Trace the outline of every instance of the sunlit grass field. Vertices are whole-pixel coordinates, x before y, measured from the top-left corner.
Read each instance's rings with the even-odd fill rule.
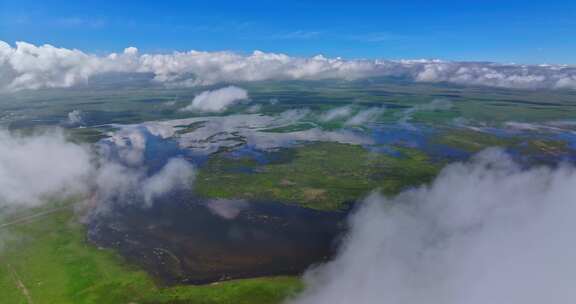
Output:
[[[224,282],[203,286],[190,286],[160,287],[144,272],[126,263],[113,251],[97,248],[85,241],[85,229],[75,218],[71,208],[64,208],[48,214],[2,228],[0,232],[8,240],[0,254],[0,303],[6,304],[17,303],[143,303],[196,303],[215,304],[219,303],[242,304],[258,304],[279,303],[287,297],[296,293],[302,286],[298,278],[290,277],[259,278]]]
[[[293,149],[293,155],[283,155],[284,160],[262,165],[251,159],[232,159],[218,155],[213,156],[205,167],[201,167],[195,185],[197,193],[206,197],[221,198],[237,198],[257,200],[270,200],[298,204],[314,209],[325,210],[336,210],[345,208],[346,204],[363,197],[373,190],[378,189],[387,194],[394,194],[407,187],[420,185],[429,181],[437,174],[441,165],[430,161],[426,154],[415,149],[397,148],[401,156],[392,156],[382,153],[371,152],[360,146],[330,142],[320,142]]]

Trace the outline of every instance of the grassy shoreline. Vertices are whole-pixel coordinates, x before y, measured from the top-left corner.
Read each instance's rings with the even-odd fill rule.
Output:
[[[85,237],[85,228],[76,221],[73,211],[68,207],[29,221],[15,224],[2,229],[3,236],[9,236],[0,253],[0,292],[3,303],[94,303],[200,303],[205,304],[236,303],[267,304],[278,303],[301,290],[302,284],[297,277],[281,277],[259,278],[222,282],[200,286],[187,286],[159,287],[148,274],[124,262],[122,258],[111,250],[100,249],[86,242]]]

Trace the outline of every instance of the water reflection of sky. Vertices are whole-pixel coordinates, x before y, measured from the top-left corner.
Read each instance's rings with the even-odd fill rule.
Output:
[[[137,132],[146,145],[141,149],[150,173],[154,172],[163,167],[170,158],[182,157],[201,167],[212,153],[219,151],[231,159],[249,158],[261,165],[269,164],[277,155],[271,152],[309,142],[326,141],[361,145],[372,152],[385,154],[396,157],[402,157],[399,148],[403,147],[416,149],[424,152],[434,160],[463,160],[470,157],[470,153],[461,149],[441,143],[433,139],[446,130],[440,130],[424,125],[412,124],[408,127],[401,124],[371,124],[366,128],[345,128],[327,131],[320,128],[281,133],[261,132],[266,128],[282,126],[295,122],[285,117],[277,118],[254,114],[250,115],[233,115],[229,117],[206,117],[174,121],[154,122],[122,127],[113,136],[125,137],[128,147],[135,138],[132,132]],[[558,155],[559,158],[576,159],[572,150],[576,150],[576,133],[569,131],[564,132],[550,129],[523,130],[512,128],[485,127],[472,129],[477,132],[482,132],[502,138],[519,138],[525,142],[536,139],[552,139],[566,142],[571,150],[562,155]],[[202,126],[184,134],[176,133],[181,127],[196,122],[198,119],[205,122]],[[521,158],[522,147],[527,145],[521,143],[518,147],[508,149],[513,156]],[[106,139],[101,142],[108,145],[111,151],[125,149],[125,147],[114,147],[114,142]],[[237,170],[243,170],[240,166]]]
[[[576,162],[576,134],[573,130],[565,129],[553,126],[523,123],[523,129],[515,128],[482,128],[481,131],[501,138],[512,139],[512,138],[520,140],[520,143],[515,146],[506,148],[507,152],[522,163],[530,163],[535,161],[540,162]],[[530,141],[539,140],[544,141],[548,140],[559,141],[565,143],[568,149],[558,151],[552,154],[543,153],[539,154],[533,153],[527,155],[524,149],[528,149]]]
[[[372,151],[385,153],[392,156],[402,156],[394,147],[398,146],[411,148],[423,151],[434,160],[445,159],[464,159],[470,156],[468,152],[446,145],[434,142],[431,138],[438,134],[438,130],[421,125],[411,125],[409,129],[399,125],[388,125],[374,128],[370,130],[371,136],[375,139],[376,146],[370,148]]]
[[[556,139],[561,140],[567,143],[572,150],[576,150],[576,133],[574,132],[565,132],[557,134],[552,138]]]
[[[270,162],[270,157],[271,157],[270,153],[266,153],[266,151],[260,150],[252,145],[246,144],[226,154],[226,156],[232,159],[250,158],[256,161],[260,165],[264,165]]]
[[[98,146],[102,157],[109,161],[113,161],[128,167],[139,167],[143,164],[146,169],[148,175],[153,175],[162,169],[170,159],[179,157],[188,160],[196,165],[200,165],[206,160],[206,156],[197,154],[190,150],[181,148],[177,141],[173,138],[165,138],[161,136],[153,134],[146,128],[141,126],[135,126],[123,134],[115,134],[115,136],[103,139],[98,142]]]

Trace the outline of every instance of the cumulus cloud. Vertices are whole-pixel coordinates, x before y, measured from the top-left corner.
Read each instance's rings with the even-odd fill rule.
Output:
[[[199,51],[177,52],[166,54],[140,54],[136,48],[130,47],[120,54],[114,53],[103,56],[88,54],[76,49],[59,48],[49,45],[38,46],[23,42],[17,42],[14,47],[0,40],[0,91],[16,91],[24,89],[67,87],[86,82],[95,76],[105,75],[109,73],[149,73],[154,81],[173,86],[193,86],[246,81],[310,79],[354,79],[375,76],[387,76],[402,77],[421,82],[445,82],[458,84],[531,89],[576,89],[576,67],[561,65],[525,65],[470,62],[456,62],[433,60],[347,60],[339,58],[327,58],[320,55],[308,58],[294,57],[283,54],[256,51],[249,55],[242,55],[231,52],[205,52]]]
[[[244,89],[234,86],[229,86],[215,90],[205,91],[196,96],[193,100],[191,104],[180,110],[185,111],[215,112],[221,112],[225,110],[230,106],[240,101],[248,98],[248,93]]]
[[[9,206],[22,206],[26,207],[37,206],[48,198],[61,198],[68,195],[83,193],[87,188],[87,182],[92,169],[90,152],[85,147],[65,141],[63,133],[56,131],[27,137],[19,136],[0,130],[0,207]]]
[[[385,112],[386,108],[384,107],[374,107],[365,109],[360,111],[356,110],[351,106],[344,106],[335,108],[323,113],[319,117],[320,121],[327,122],[338,120],[345,120],[344,123],[347,126],[361,126],[371,122],[377,121],[380,116]]]
[[[171,158],[159,172],[145,179],[142,186],[142,190],[145,200],[148,204],[152,203],[154,199],[168,193],[173,190],[179,188],[189,188],[193,181],[194,171],[190,163],[180,158]]]
[[[99,60],[97,57],[87,55],[80,51],[61,48],[56,48],[52,46],[46,45],[39,47],[23,42],[17,42],[14,48],[0,40],[0,87],[4,90],[36,89],[47,87],[66,87],[88,79],[94,73],[93,71]]]
[[[164,165],[151,173],[144,157],[147,145],[147,130],[133,128],[128,131],[121,131],[116,135],[98,144],[99,149],[97,153],[82,145],[67,141],[62,132],[57,130],[51,132],[29,136],[19,136],[0,129],[0,210],[7,208],[20,207],[24,208],[37,206],[55,199],[62,199],[72,195],[91,196],[97,204],[107,205],[114,202],[151,204],[158,197],[177,189],[190,189],[195,173],[193,166],[185,160],[177,157],[167,159]]]
[[[70,112],[69,112],[67,116],[68,116],[68,120],[67,123],[72,126],[76,126],[81,125],[84,123],[84,119],[82,111],[78,110],[74,110]]]
[[[118,162],[105,162],[98,171],[95,178],[95,199],[98,204],[94,206],[93,214],[97,214],[109,211],[115,204],[138,204],[144,207],[148,207],[152,205],[155,199],[169,193],[174,190],[183,189],[190,189],[195,175],[194,167],[184,159],[174,158],[169,160],[165,166],[158,172],[152,175],[147,175],[144,167],[140,167],[134,168],[123,165]]]
[[[129,166],[138,166],[142,164],[144,160],[144,154],[147,142],[146,138],[147,134],[154,133],[152,132],[158,128],[154,125],[146,126],[150,128],[142,128],[135,126],[127,126],[123,127],[118,131],[112,133],[110,137],[104,140],[103,145],[100,145],[101,153],[104,153],[108,159],[116,159]],[[111,154],[116,154],[112,156]]]
[[[307,289],[289,304],[336,304],[343,303],[374,304],[379,303],[402,304],[428,303],[435,304],[479,304],[483,303],[512,304],[569,303],[575,295],[572,283],[576,278],[576,266],[573,261],[576,254],[576,237],[573,232],[576,228],[574,217],[576,213],[576,170],[572,167],[522,169],[501,151],[492,149],[483,152],[468,163],[458,163],[447,166],[432,184],[404,192],[395,197],[387,198],[377,194],[370,195],[350,221],[351,230],[335,260],[308,272],[306,276]]]
[[[87,204],[78,204],[73,207],[86,207],[87,216],[96,216],[104,212],[110,211],[115,204],[138,204],[143,207],[150,206],[156,199],[173,191],[190,189],[194,178],[194,167],[182,158],[171,158],[157,171],[150,174],[142,154],[147,142],[139,136],[127,136],[138,143],[134,144],[129,140],[122,141],[115,139],[106,144],[100,143],[101,153],[96,153],[87,147],[67,141],[62,132],[57,130],[40,134],[21,136],[0,129],[0,253],[7,243],[18,239],[18,235],[2,228],[51,212],[53,210],[37,212],[27,217],[10,218],[17,211],[40,206],[63,199],[76,198]],[[124,143],[119,149],[126,153],[109,153],[114,150],[115,142]],[[126,152],[132,147],[138,151],[134,153]]]
[[[95,213],[108,211],[115,204],[140,204],[147,206],[153,205],[154,199],[169,193],[174,190],[191,189],[192,184],[195,177],[195,170],[192,164],[182,158],[176,157],[169,158],[158,171],[150,173],[147,164],[146,155],[149,139],[155,136],[161,138],[166,135],[164,128],[154,124],[143,126],[127,126],[116,132],[100,144],[99,159],[99,167],[94,179],[96,200],[99,204]]]

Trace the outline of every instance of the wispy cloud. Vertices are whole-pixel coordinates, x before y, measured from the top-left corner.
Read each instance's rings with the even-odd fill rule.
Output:
[[[413,38],[408,36],[387,32],[370,32],[366,33],[346,35],[342,36],[343,39],[352,40],[362,42],[367,42],[372,43],[392,41],[407,40]]]
[[[318,31],[314,31],[296,30],[298,31],[293,31],[274,34],[269,36],[271,39],[286,40],[304,40],[317,38],[321,36],[322,32]]]
[[[249,31],[254,27],[254,23],[249,21],[233,21],[229,20],[227,21],[206,23],[202,24],[182,24],[174,23],[176,24],[171,24],[170,28],[176,31],[193,32],[220,33],[228,33],[232,32],[239,33],[243,33]]]
[[[108,22],[105,18],[89,17],[85,17],[73,16],[71,17],[67,17],[55,19],[52,23],[58,26],[67,27],[77,27],[93,29],[98,29],[102,28],[106,26]]]
[[[217,112],[221,112],[236,103],[248,98],[248,94],[247,91],[241,88],[233,86],[230,86],[210,91],[205,91],[196,96],[193,100],[191,104],[181,109],[183,111]]]

